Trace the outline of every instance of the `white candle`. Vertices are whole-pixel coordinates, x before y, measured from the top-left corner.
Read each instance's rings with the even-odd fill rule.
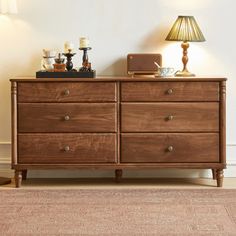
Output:
[[[72,52],[74,48],[74,44],[70,42],[67,41],[66,43],[65,41],[64,48],[65,53],[68,53],[70,49],[71,53]]]
[[[85,37],[81,37],[80,40],[80,48],[85,48],[89,47],[89,39]]]

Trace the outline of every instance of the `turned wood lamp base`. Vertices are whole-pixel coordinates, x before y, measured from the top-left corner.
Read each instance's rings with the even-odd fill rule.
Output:
[[[193,77],[196,75],[188,71],[187,67],[188,59],[188,53],[187,49],[189,48],[189,43],[186,41],[184,41],[181,45],[181,46],[183,49],[183,55],[182,59],[183,65],[183,70],[181,71],[177,71],[175,74],[175,76],[182,77]]]
[[[177,71],[175,74],[175,76],[180,77],[193,77],[196,75],[188,71]]]
[[[11,183],[11,179],[7,178],[0,177],[0,185],[4,185],[9,184]]]

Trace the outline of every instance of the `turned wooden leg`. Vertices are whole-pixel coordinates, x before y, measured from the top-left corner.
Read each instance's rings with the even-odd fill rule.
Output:
[[[121,169],[117,169],[115,170],[115,174],[116,182],[119,183],[120,183],[122,178],[122,173],[123,173]]]
[[[214,180],[216,180],[216,169],[212,169],[212,175]]]
[[[217,186],[218,187],[222,187],[223,183],[223,177],[224,179],[223,170],[221,169],[217,169],[216,172]]]
[[[18,170],[15,170],[15,184],[16,188],[17,188],[21,187],[22,177],[22,171]]]
[[[25,180],[27,179],[27,170],[23,170],[22,173],[22,179]]]

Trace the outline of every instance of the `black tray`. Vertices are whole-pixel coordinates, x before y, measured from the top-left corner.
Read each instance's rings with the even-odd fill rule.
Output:
[[[36,73],[36,78],[95,78],[96,76],[96,71],[94,70],[90,72],[80,72],[72,71],[60,72],[56,72],[38,71]]]

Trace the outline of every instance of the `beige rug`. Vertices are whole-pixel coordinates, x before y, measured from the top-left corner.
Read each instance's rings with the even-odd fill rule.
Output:
[[[14,189],[12,190],[0,190],[0,235],[77,235],[120,235],[124,236],[135,235],[188,235],[219,236],[236,235],[236,190],[226,190],[220,189],[208,190],[168,190],[164,189],[156,190],[145,189],[133,190],[107,190],[103,189],[93,190],[34,190]]]

